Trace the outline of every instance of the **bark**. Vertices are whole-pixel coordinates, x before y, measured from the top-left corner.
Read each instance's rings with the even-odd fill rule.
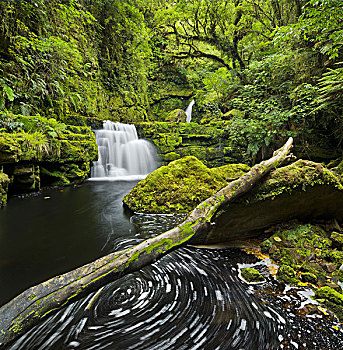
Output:
[[[67,273],[53,278],[36,286],[29,288],[0,309],[0,345],[8,343],[20,336],[42,320],[46,316],[85,295],[114,280],[154,262],[165,254],[190,242],[195,237],[209,231],[213,224],[212,220],[218,212],[230,202],[247,192],[267,173],[289,159],[289,152],[292,147],[293,141],[291,137],[284,146],[274,153],[273,157],[256,165],[247,173],[237,180],[232,182],[214,195],[198,205],[180,225],[156,237],[147,240],[137,245],[122,251],[112,253],[89,264]]]

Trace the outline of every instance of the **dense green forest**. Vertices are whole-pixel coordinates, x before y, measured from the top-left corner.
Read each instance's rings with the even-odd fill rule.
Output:
[[[172,110],[186,107],[192,98],[196,100],[193,121],[207,125],[214,121],[230,120],[229,135],[232,141],[245,146],[247,155],[263,157],[267,149],[277,147],[289,136],[295,136],[297,145],[303,153],[319,160],[331,159],[338,155],[333,150],[340,148],[342,139],[343,48],[342,2],[338,0],[191,0],[165,1],[117,0],[23,1],[8,0],[0,2],[0,100],[1,126],[9,131],[20,128],[20,124],[11,119],[12,114],[39,115],[71,124],[82,124],[82,117],[92,117],[130,122],[151,121],[165,121]]]

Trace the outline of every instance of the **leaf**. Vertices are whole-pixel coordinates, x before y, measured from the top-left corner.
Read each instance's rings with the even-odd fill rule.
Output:
[[[14,93],[12,89],[12,88],[5,84],[3,86],[3,90],[6,94],[9,101],[13,101],[14,99]]]

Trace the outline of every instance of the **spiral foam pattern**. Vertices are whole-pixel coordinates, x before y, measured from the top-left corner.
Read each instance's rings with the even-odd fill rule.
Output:
[[[286,322],[284,318],[267,306],[262,304],[253,296],[253,289],[239,280],[235,266],[230,263],[224,250],[204,250],[192,248],[184,248],[165,257],[156,263],[110,284],[80,301],[73,304],[51,317],[19,339],[10,349],[35,349],[39,350],[56,349],[82,349],[86,350],[123,349],[159,349],[274,349],[280,344],[279,337],[283,332]]]

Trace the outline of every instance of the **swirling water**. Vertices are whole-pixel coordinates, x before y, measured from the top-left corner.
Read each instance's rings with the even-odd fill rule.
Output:
[[[285,310],[284,305],[288,296],[284,295],[275,303],[255,294],[261,287],[248,285],[240,280],[236,264],[247,258],[246,254],[237,249],[201,249],[193,247],[187,247],[173,252],[151,265],[111,283],[49,317],[6,348],[11,350],[28,349],[33,350],[66,349],[100,350],[105,349],[182,349],[186,350],[191,349],[302,349],[310,346],[314,349],[342,349],[341,333],[331,330],[326,334],[320,334],[316,322],[306,321],[296,315]],[[72,210],[71,198],[78,197],[72,205],[77,205],[87,192],[96,204],[83,206],[80,217],[74,215],[74,221],[87,220],[91,213],[100,216],[98,221],[88,222],[90,232],[98,229],[97,239],[100,243],[95,246],[95,255],[129,246],[161,232],[175,225],[182,218],[171,216],[135,215],[130,218],[122,214],[120,203],[125,191],[122,184],[119,191],[114,183],[105,184],[88,184],[74,191],[70,190],[63,194],[50,192],[51,200],[66,206],[69,202],[68,211]],[[29,199],[31,204],[42,199],[38,197]],[[120,221],[122,226],[117,233]],[[66,216],[62,209],[60,214]],[[112,193],[106,196],[107,191]]]
[[[282,334],[286,323],[285,319],[267,306],[262,305],[254,296],[252,289],[246,288],[237,278],[235,268],[223,252],[186,248],[166,256],[160,261],[110,284],[82,300],[71,305],[47,320],[16,343],[11,349],[115,349],[260,349],[271,349],[279,345],[279,334]]]

